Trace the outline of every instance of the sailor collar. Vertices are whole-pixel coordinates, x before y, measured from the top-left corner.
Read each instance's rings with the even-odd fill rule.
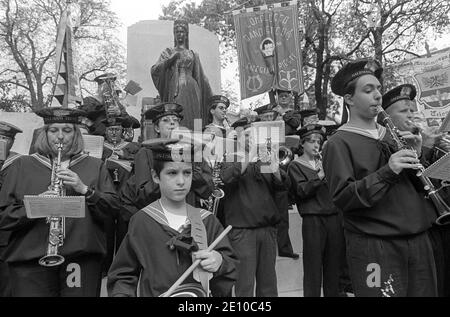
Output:
[[[337,130],[340,131],[344,131],[357,134],[373,139],[378,140],[382,140],[384,137],[386,133],[386,128],[378,124],[377,123],[378,137],[376,137],[368,131],[365,129],[359,128],[348,124],[344,124]]]

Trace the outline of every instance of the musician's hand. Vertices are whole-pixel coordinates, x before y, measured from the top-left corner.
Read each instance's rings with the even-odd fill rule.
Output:
[[[116,155],[120,158],[123,158],[124,156],[124,151],[122,150],[116,150],[114,151]]]
[[[57,174],[56,174],[58,178],[59,178],[63,181],[63,185],[71,188],[76,192],[81,194],[85,194],[87,190],[87,186],[82,182],[77,173],[67,169],[58,170]]]
[[[409,150],[403,149],[391,155],[391,156],[388,163],[390,168],[394,173],[399,174],[404,169],[417,169],[420,167],[420,163],[415,152],[411,150]]]
[[[438,140],[442,137],[442,133],[437,132],[437,128],[426,128],[422,130],[421,131],[422,141],[422,145],[423,147],[432,148]]]
[[[422,149],[422,136],[419,134],[414,134],[408,131],[399,131],[399,136],[403,138],[407,143],[408,146],[412,147],[416,150],[417,154],[419,157]]]
[[[201,259],[200,265],[204,270],[212,273],[217,272],[221,265],[223,261],[222,255],[218,252],[214,250],[209,252],[206,250],[200,250],[200,251],[193,253],[195,258],[196,259]]]
[[[323,168],[320,168],[318,172],[318,176],[320,180],[324,179],[325,178],[325,174],[324,173]]]
[[[286,112],[290,110],[291,109],[288,109],[284,108],[279,105],[274,108],[272,109],[275,111],[280,115],[283,116]]]

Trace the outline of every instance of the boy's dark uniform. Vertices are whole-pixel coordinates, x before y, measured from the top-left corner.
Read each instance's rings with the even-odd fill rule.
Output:
[[[125,185],[126,181],[130,178],[133,172],[133,166],[134,158],[140,147],[138,143],[124,141],[121,139],[122,142],[116,145],[109,142],[105,139],[102,158],[113,182],[116,192],[120,193],[121,188]],[[127,222],[117,213],[114,218],[110,218],[105,224],[105,226],[107,237],[107,254],[104,265],[104,273],[106,274],[112,261],[114,255],[121,243],[127,231]],[[104,120],[102,122],[106,128],[111,125],[120,125],[124,128],[131,127],[131,119],[127,117],[117,117],[112,123]],[[120,155],[117,154],[118,151],[122,151]]]
[[[434,258],[436,267],[438,296],[443,297],[445,292],[444,288],[449,286],[447,281],[449,277],[450,269],[446,263],[450,263],[445,258],[446,253],[448,253],[444,247],[444,243],[448,238],[450,231],[450,227],[433,224],[428,232],[433,250]],[[415,86],[410,84],[402,84],[392,89],[383,95],[383,107],[385,110],[397,101],[404,100],[414,100],[417,92]],[[437,159],[432,157],[433,151],[424,147],[423,146],[421,161],[425,167],[434,162]],[[438,180],[430,180],[435,183],[436,188],[440,187]],[[442,190],[438,193],[442,195]]]
[[[145,207],[132,216],[127,234],[114,260],[108,275],[108,296],[136,296],[139,283],[139,297],[159,296],[167,291],[191,265],[193,261],[192,252],[205,249],[222,233],[223,228],[215,216],[205,210],[186,204],[186,222],[177,230],[173,229],[167,220],[165,212],[160,200],[158,200]],[[222,264],[212,276],[209,285],[213,297],[231,297],[232,287],[236,279],[236,258],[226,235],[217,245],[214,249],[222,255]],[[153,157],[158,162],[173,161],[172,152],[163,145],[175,140],[165,140],[151,146]],[[193,273],[181,283],[194,283],[199,284]]]
[[[279,211],[275,198],[275,193],[286,190],[289,186],[289,181],[284,171],[280,170],[282,177],[281,181],[275,178],[274,174],[261,173],[262,162],[249,163],[245,172],[241,174],[242,164],[236,156],[236,160],[228,160],[224,163],[220,174],[223,182],[225,191],[224,210],[224,216],[225,224],[233,226],[229,234],[230,241],[240,261],[238,268],[238,276],[235,291],[237,296],[250,297],[254,296],[254,286],[256,277],[256,297],[269,297],[278,296],[276,273],[275,269],[277,242],[277,225],[280,219]]]
[[[325,297],[339,297],[339,281],[340,267],[343,255],[342,251],[344,243],[342,221],[337,209],[332,202],[326,180],[318,178],[318,169],[313,167],[307,162],[298,158],[289,164],[288,173],[291,180],[291,191],[295,199],[298,210],[302,218],[304,282],[303,287],[305,297],[320,297],[323,279],[323,293]],[[304,127],[298,131],[302,138],[312,131],[325,135],[320,125],[310,125],[314,129],[308,130]]]
[[[280,219],[279,223],[277,225],[277,239],[278,255],[283,257],[287,257],[295,259],[299,259],[299,254],[294,253],[292,245],[289,234],[289,211],[290,201],[289,192],[287,190],[274,193],[275,197],[276,203],[279,209]],[[277,113],[273,109],[275,105],[271,104],[267,104],[255,109],[259,116],[267,113],[272,113],[273,118],[276,119]],[[290,122],[298,128],[298,117],[293,121]],[[287,116],[283,116],[284,119],[289,118],[290,114],[286,113]],[[286,171],[287,166],[280,166]],[[295,132],[297,128],[289,130]],[[285,126],[287,126],[287,121]]]
[[[348,263],[353,286],[356,296],[382,296],[382,289],[389,278],[393,278],[392,286],[396,296],[436,296],[436,275],[433,253],[427,232],[436,217],[433,205],[424,198],[424,194],[417,191],[419,186],[414,178],[415,171],[404,170],[398,175],[391,170],[388,164],[389,158],[393,152],[392,148],[393,140],[383,127],[379,126],[378,138],[374,137],[366,130],[344,125],[329,139],[324,150],[324,163],[325,173],[335,205],[343,211]],[[370,65],[365,62],[348,63],[333,79],[332,88],[336,94],[343,96],[345,84],[365,74],[377,75],[371,70],[365,67]],[[369,274],[381,274],[381,279],[375,279]]]
[[[7,297],[11,296],[11,289],[9,283],[10,275],[7,264],[0,259],[0,297]],[[21,154],[14,152],[10,151],[7,155],[6,161],[0,161],[0,190],[1,190],[4,178],[7,170],[9,166],[13,164],[15,160],[19,158]],[[17,133],[22,133],[23,131],[17,127],[9,123],[5,122],[0,122],[0,135],[14,139]],[[7,231],[0,230],[0,255],[6,246],[7,246],[11,232]]]
[[[182,238],[191,236],[191,227],[189,226],[180,233],[170,227],[159,202],[156,201],[138,212],[132,217],[129,226],[129,230],[115,258],[108,275],[108,293],[109,297],[118,296],[135,296],[139,278],[137,272],[141,272],[139,288],[139,297],[156,297],[167,291],[175,282],[189,267],[192,263],[191,255],[186,251],[172,246]],[[213,297],[231,297],[231,289],[236,278],[236,258],[228,240],[224,238],[215,249],[222,254],[223,262],[218,271],[214,273],[210,283],[211,290]],[[224,229],[215,217],[208,211],[195,208],[196,212],[200,213],[206,229],[208,242],[211,243]],[[183,283],[196,283],[191,274]]]

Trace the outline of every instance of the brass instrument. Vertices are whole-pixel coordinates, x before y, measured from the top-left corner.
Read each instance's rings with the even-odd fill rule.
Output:
[[[61,264],[65,261],[64,257],[58,254],[58,248],[62,246],[64,242],[65,234],[65,218],[63,217],[51,216],[47,218],[47,223],[49,223],[49,233],[47,251],[46,255],[39,259],[39,264],[43,266],[50,267],[57,266]],[[49,190],[56,193],[57,196],[65,196],[65,190],[61,180],[56,175],[57,170],[61,167],[61,157],[63,145],[62,143],[59,143],[57,147],[58,150],[57,161],[53,163],[51,177],[51,183],[49,187]]]
[[[294,156],[293,152],[287,147],[285,146],[280,146],[279,149],[279,162],[280,167],[287,167],[292,160],[293,160]]]
[[[116,116],[111,116],[108,111],[115,108],[120,110],[119,102],[119,98],[116,91],[117,90],[114,83],[117,77],[113,74],[106,74],[102,79],[103,81],[101,85],[101,92],[103,100],[105,106],[106,118],[109,123],[112,123]]]
[[[435,206],[438,216],[436,220],[436,224],[441,225],[450,223],[450,208],[439,194],[431,181],[428,177],[422,176],[425,169],[421,164],[416,176],[419,178],[422,183],[427,194],[425,198],[430,198]],[[385,112],[381,106],[379,106],[378,109],[379,110],[378,115],[381,116],[380,118],[383,123],[395,142],[397,150],[406,149],[408,148],[404,139],[399,136],[399,130],[396,128],[388,114]]]

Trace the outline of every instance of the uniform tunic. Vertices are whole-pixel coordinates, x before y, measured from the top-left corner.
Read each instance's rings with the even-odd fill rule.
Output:
[[[9,243],[2,255],[2,259],[8,263],[32,260],[36,261],[47,253],[48,235],[48,225],[45,219],[27,219],[23,201],[24,195],[38,195],[48,190],[51,177],[51,162],[46,158],[37,154],[31,156],[23,156],[19,158],[8,168],[4,180],[4,184],[0,193],[0,230],[11,231]],[[105,255],[105,237],[103,229],[103,223],[106,218],[111,217],[113,213],[118,212],[119,200],[103,162],[97,159],[83,155],[76,155],[70,162],[69,169],[77,173],[85,185],[94,187],[95,191],[94,195],[86,201],[86,217],[81,219],[74,219],[66,218],[66,238],[63,246],[59,248],[59,253],[63,256],[69,256],[91,254]],[[70,190],[66,190],[66,196],[76,196],[81,195]]]
[[[435,218],[434,208],[431,202],[425,199],[423,193],[418,193],[413,173],[405,170],[398,175],[391,170],[388,163],[392,151],[388,146],[393,142],[388,133],[380,140],[356,133],[339,129],[327,143],[324,150],[324,163],[325,173],[333,200],[336,206],[343,210],[345,229],[358,233],[390,237],[418,234],[429,229]]]
[[[285,112],[283,116],[277,116],[279,117],[275,120],[283,120],[285,123],[285,135],[294,135],[301,124],[301,115],[298,111],[292,110],[287,110],[289,111]]]
[[[105,142],[104,145],[102,160],[104,161],[107,168],[113,181],[114,187],[117,193],[119,193],[121,188],[123,187],[132,174],[134,166],[134,157],[140,147],[138,144],[131,142],[123,142],[115,146],[109,142]],[[121,243],[127,231],[127,222],[118,214],[106,223],[107,243],[107,257],[105,258],[104,271],[107,272],[112,261],[114,255]],[[114,153],[117,151],[122,151],[120,156]]]
[[[234,226],[229,235],[232,245],[235,250],[240,261],[238,267],[238,277],[235,290],[238,297],[253,297],[255,292],[257,297],[273,297],[278,296],[276,271],[275,269],[277,241],[277,225],[280,219],[279,211],[276,201],[276,193],[286,191],[289,186],[289,180],[286,176],[284,171],[280,170],[282,177],[281,181],[272,174],[261,172],[261,161],[249,164],[243,174],[241,172],[242,166],[240,162],[234,162],[225,162],[221,171],[221,177],[223,181],[225,190],[224,207],[224,214],[225,224]]]
[[[318,169],[314,168],[307,162],[300,157],[289,164],[288,169],[288,174],[292,182],[291,190],[296,202],[298,210],[302,218],[303,258],[304,275],[303,280],[304,297],[321,297],[321,287],[325,297],[335,297],[339,295],[339,282],[340,266],[344,256],[343,250],[344,238],[341,217],[338,216],[338,210],[332,202],[325,179],[320,179],[318,175]]]
[[[0,297],[7,297],[11,296],[11,292],[9,282],[10,284],[10,275],[7,264],[0,259]],[[2,163],[0,169],[1,169],[0,174],[0,190],[3,182],[4,175],[7,169],[15,160],[22,155],[14,152],[10,152],[7,159]],[[10,231],[0,230],[0,254],[9,242]]]
[[[397,175],[391,169],[388,164],[391,154],[395,152],[391,135],[386,133],[386,129],[379,125],[377,138],[366,130],[344,125],[329,139],[324,148],[324,168],[331,195],[336,206],[343,210],[347,258],[354,291],[356,296],[436,296],[436,271],[432,248],[427,232],[436,216],[432,203],[424,198],[424,193],[418,191],[423,188],[413,170],[404,170]],[[376,276],[379,283],[370,282]],[[390,287],[394,288],[394,293],[390,292]]]
[[[117,296],[137,296],[138,291],[140,297],[156,297],[167,291],[188,268],[192,263],[192,258],[190,253],[170,248],[170,241],[182,235],[190,236],[190,224],[180,233],[170,227],[158,200],[141,210],[131,218],[128,232],[114,260],[108,275],[108,295],[112,297]],[[223,257],[223,261],[218,271],[213,273],[213,277],[210,281],[210,286],[213,297],[231,296],[231,289],[236,278],[236,270],[235,265],[237,260],[226,236],[215,248]],[[200,214],[206,229],[208,244],[212,243],[223,230],[223,228],[215,217],[205,210],[197,209]],[[195,283],[191,274],[183,283]],[[140,289],[137,290],[139,280]]]

